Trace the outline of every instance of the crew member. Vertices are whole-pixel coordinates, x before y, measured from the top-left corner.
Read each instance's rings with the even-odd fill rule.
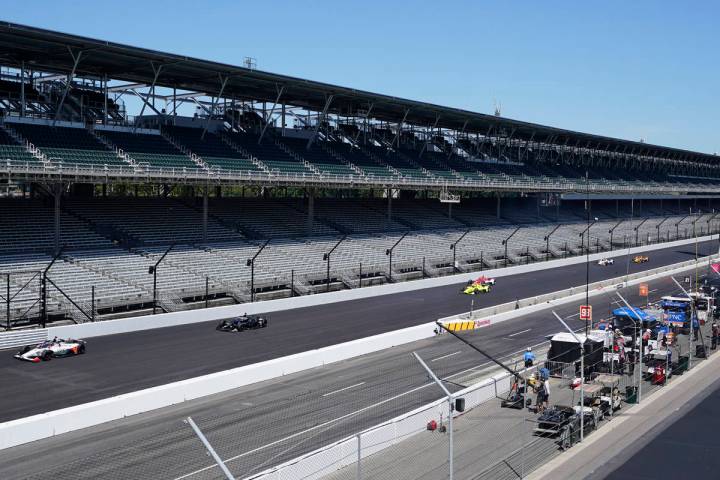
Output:
[[[526,352],[524,354],[524,362],[525,368],[528,368],[533,366],[535,359],[535,355],[532,351],[531,347],[527,347]]]

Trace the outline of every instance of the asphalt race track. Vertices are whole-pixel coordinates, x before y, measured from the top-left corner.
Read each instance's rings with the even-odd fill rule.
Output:
[[[2,352],[0,359],[0,383],[3,387],[3,394],[0,398],[0,421],[6,421],[215,372],[432,321],[438,318],[470,310],[470,297],[459,294],[460,284],[273,313],[267,329],[236,334],[216,331],[213,322],[93,338],[88,341],[88,353],[82,356],[55,360],[39,364],[23,363],[13,359],[11,351]],[[504,277],[489,295],[475,296],[475,309],[585,284],[585,264],[577,265]],[[694,244],[649,252],[650,261],[639,265],[629,264],[630,273],[691,259],[696,255]],[[624,257],[619,257],[613,266],[591,265],[590,282],[625,275],[627,266]],[[699,245],[699,255],[706,255],[717,251],[717,242],[711,241]]]
[[[245,387],[221,394],[17,447],[0,452],[0,478],[6,480],[47,479],[133,479],[144,478],[198,480],[223,478],[183,418],[192,416],[234,474],[242,478],[352,434],[436,399],[442,395],[410,353],[416,351],[446,383],[454,391],[488,373],[495,365],[451,336],[445,335],[319,368]],[[493,356],[503,358],[530,345],[537,345],[562,328],[547,309],[504,322],[467,334],[467,338]],[[596,320],[618,306],[618,296],[608,293],[592,298]],[[658,300],[662,295],[678,293],[678,289],[668,277],[649,282],[650,300]],[[578,317],[578,303],[569,303],[555,309],[573,327],[582,327]],[[641,301],[636,286],[623,290],[624,298],[633,303]],[[514,361],[506,360],[514,368]]]

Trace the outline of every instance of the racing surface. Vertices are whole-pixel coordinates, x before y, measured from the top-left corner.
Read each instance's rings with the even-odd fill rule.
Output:
[[[13,351],[0,352],[0,383],[3,387],[3,394],[0,398],[0,421],[6,421],[194,377],[420,324],[469,310],[472,297],[476,309],[585,284],[585,264],[569,266],[499,278],[497,286],[488,294],[466,296],[459,293],[464,284],[459,284],[272,313],[267,328],[239,333],[217,332],[215,321],[88,339],[86,355],[36,364],[22,363],[12,358]],[[646,270],[695,258],[695,245],[686,245],[649,252],[650,261],[642,264],[629,264],[630,273]],[[619,277],[626,273],[627,264],[624,257],[618,257],[614,265],[606,266],[591,265],[590,281]],[[698,253],[705,256],[716,251],[716,241],[699,244]]]
[[[47,479],[70,480],[98,478],[109,479],[133,479],[144,478],[198,480],[223,478],[183,419],[192,416],[234,474],[242,478],[327,444],[439,398],[442,394],[410,353],[416,351],[454,392],[496,368],[490,361],[447,334],[430,339],[238,389],[218,395],[17,447],[0,452],[0,478],[7,480]],[[562,328],[547,309],[468,333],[467,338],[493,356],[503,358],[530,345],[537,345]],[[619,304],[617,296],[609,293],[591,298],[596,318],[604,317]],[[680,291],[668,277],[649,282],[650,301]],[[578,302],[554,308],[573,328],[583,325],[578,319]],[[622,290],[623,297],[635,304],[643,302],[636,286]],[[510,367],[518,366],[510,360]]]

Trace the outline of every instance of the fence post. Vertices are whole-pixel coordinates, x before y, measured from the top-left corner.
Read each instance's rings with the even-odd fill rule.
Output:
[[[359,280],[358,288],[362,288],[362,262],[359,262]]]
[[[92,285],[91,290],[91,322],[95,322],[95,287],[96,286]]]
[[[290,288],[291,298],[294,297],[294,269],[291,269],[291,277]]]
[[[208,302],[209,292],[209,278],[210,277],[206,276],[205,281],[205,308],[208,308],[209,300]]]

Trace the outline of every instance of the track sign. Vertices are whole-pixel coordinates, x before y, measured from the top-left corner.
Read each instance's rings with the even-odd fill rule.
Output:
[[[639,285],[639,295],[647,297],[649,294],[649,288],[647,283],[642,283],[640,284]]]
[[[590,305],[581,305],[580,308],[580,320],[584,320],[588,321],[592,319],[592,306]]]

